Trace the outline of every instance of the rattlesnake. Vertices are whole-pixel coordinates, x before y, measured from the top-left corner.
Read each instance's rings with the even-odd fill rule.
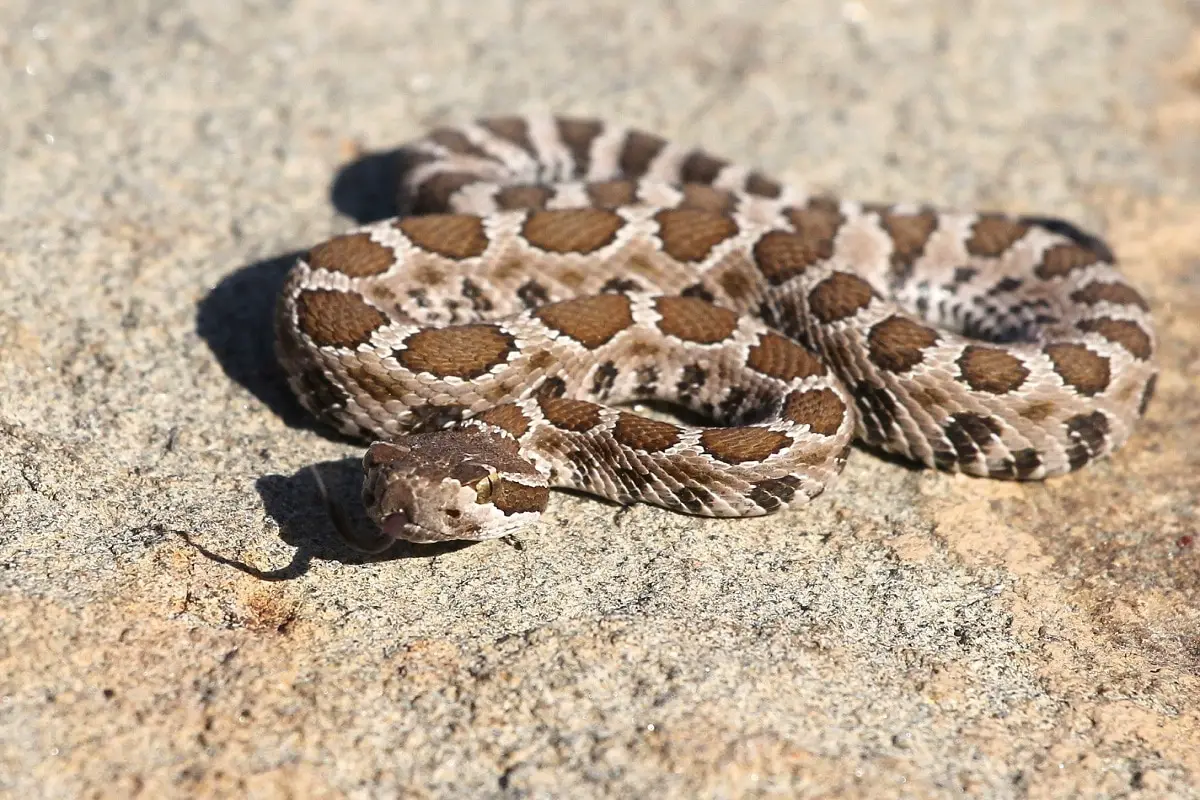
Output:
[[[292,389],[309,411],[346,434],[375,440],[364,458],[364,501],[383,542],[497,538],[536,520],[553,487],[569,487],[624,503],[645,502],[700,516],[760,515],[807,501],[835,483],[852,440],[940,469],[1005,479],[1040,479],[1074,470],[1122,445],[1153,393],[1155,340],[1147,304],[1116,270],[1105,243],[1060,219],[853,202],[785,187],[762,174],[642,132],[584,119],[527,115],[439,129],[404,148],[399,217],[366,225],[313,247],[292,268],[277,308],[277,350]],[[706,418],[709,424],[676,424],[626,408],[635,401],[668,401]]]

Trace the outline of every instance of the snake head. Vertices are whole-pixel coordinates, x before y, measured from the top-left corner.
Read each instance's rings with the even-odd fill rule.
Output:
[[[419,543],[452,540],[485,540],[507,535],[536,521],[548,502],[549,492],[545,478],[517,452],[515,441],[469,427],[403,436],[394,441],[373,443],[364,457],[363,502],[370,517],[388,537]]]

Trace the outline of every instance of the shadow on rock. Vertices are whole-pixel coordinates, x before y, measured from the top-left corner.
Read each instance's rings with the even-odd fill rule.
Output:
[[[337,210],[363,225],[398,215],[401,201],[397,188],[400,176],[412,167],[414,162],[411,155],[400,149],[367,154],[342,167],[335,177],[330,190],[330,199]]]
[[[280,525],[280,539],[296,549],[288,566],[273,570],[262,570],[208,549],[181,533],[190,546],[212,561],[229,566],[263,581],[285,581],[304,576],[314,560],[335,561],[346,564],[362,564],[414,558],[430,558],[462,550],[476,543],[462,541],[420,545],[402,541],[386,542],[366,514],[360,498],[362,476],[360,460],[354,457],[316,464],[291,476],[270,475],[257,479],[256,486],[268,515]],[[381,543],[388,546],[378,552],[366,553],[358,548],[365,546],[372,548]]]
[[[267,475],[255,483],[267,514],[279,524],[281,539],[288,544],[308,553],[309,557],[351,563],[362,563],[409,558],[427,558],[459,550],[471,544],[467,542],[418,545],[401,541],[389,544],[366,514],[361,498],[362,469],[359,457],[319,463],[303,469],[291,476]],[[373,553],[362,551],[377,550],[383,544],[384,550]]]
[[[199,304],[196,321],[197,334],[205,341],[228,377],[242,385],[290,426],[311,429],[317,428],[288,389],[283,372],[275,357],[272,321],[275,304],[288,270],[301,253],[295,252],[247,265],[224,278]]]

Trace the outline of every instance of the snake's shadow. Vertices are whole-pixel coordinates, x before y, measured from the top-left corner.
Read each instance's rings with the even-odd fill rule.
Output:
[[[368,553],[354,547],[347,539],[363,543],[378,542],[379,533],[367,516],[357,496],[362,478],[359,458],[348,458],[315,464],[289,476],[273,474],[264,476],[255,483],[267,514],[279,524],[281,540],[295,549],[290,563],[280,568],[264,570],[225,555],[212,551],[183,534],[188,544],[206,558],[268,582],[293,580],[307,573],[314,559],[354,565],[411,558],[429,558],[465,549],[476,542],[453,542],[419,545],[401,541],[393,542],[381,552]],[[328,499],[336,508],[337,523],[326,504]]]
[[[289,476],[275,474],[263,476],[256,481],[256,487],[268,515],[279,524],[281,539],[311,559],[331,560],[349,564],[358,564],[412,558],[428,558],[464,549],[470,542],[418,545],[398,540],[380,553],[365,553],[349,544],[346,540],[369,544],[377,543],[380,532],[366,514],[361,501],[362,472],[360,458],[351,457],[332,461],[320,462]],[[333,514],[322,499],[327,498],[334,507]]]
[[[365,224],[396,216],[403,198],[398,195],[397,187],[402,174],[412,167],[413,157],[401,148],[367,153],[341,167],[334,178],[330,188],[330,201],[340,213],[353,219],[359,224]]]
[[[292,252],[240,267],[220,281],[198,304],[195,330],[209,348],[228,377],[244,387],[290,427],[317,429],[287,387],[283,372],[274,356],[274,335],[272,325],[274,306],[288,270],[301,253]]]

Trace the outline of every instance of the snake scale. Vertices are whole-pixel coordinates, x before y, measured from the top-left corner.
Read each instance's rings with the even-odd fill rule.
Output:
[[[1111,452],[1126,440],[1154,391],[1156,343],[1147,303],[1117,270],[1103,241],[1058,218],[941,210],[920,205],[861,203],[786,187],[761,173],[641,131],[587,119],[536,115],[491,118],[436,130],[401,149],[400,216],[356,228],[313,247],[291,269],[276,310],[277,353],[292,389],[309,412],[348,435],[373,441],[364,458],[363,500],[383,542],[498,538],[536,521],[554,487],[569,487],[625,504],[643,502],[694,515],[732,517],[761,515],[805,502],[835,484],[852,441],[942,470],[1001,479],[1036,480],[1066,473]],[[673,404],[699,420],[685,424],[635,413],[636,402]]]

